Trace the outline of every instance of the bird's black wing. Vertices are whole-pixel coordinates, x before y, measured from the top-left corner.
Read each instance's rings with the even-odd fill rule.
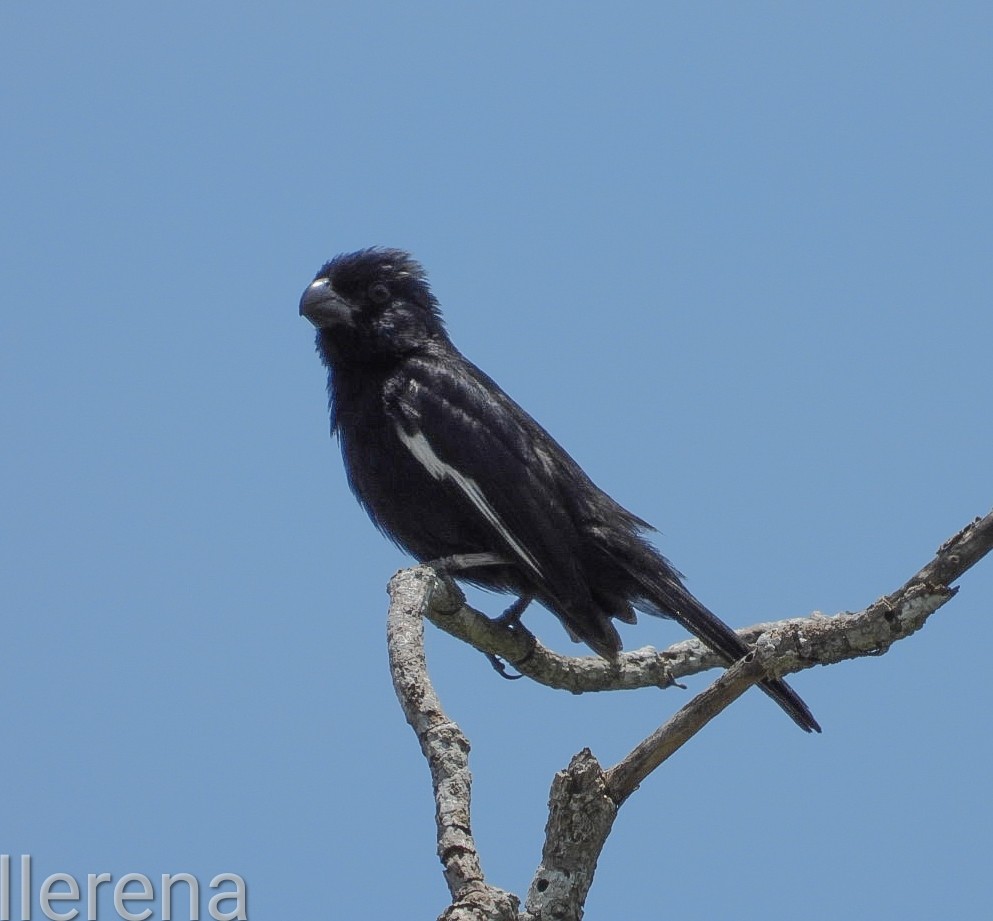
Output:
[[[492,544],[470,549],[492,551],[513,561],[520,579],[505,587],[537,597],[559,617],[570,631],[600,651],[616,655],[620,642],[609,618],[595,601],[579,564],[584,536],[574,514],[574,490],[592,487],[585,475],[543,428],[497,386],[487,375],[455,352],[441,356],[425,355],[409,358],[400,374],[393,377],[384,391],[385,410],[402,445],[434,480],[445,483],[451,503],[448,509],[430,512],[464,520],[466,533],[478,533],[481,525]],[[472,580],[486,584],[486,574]]]

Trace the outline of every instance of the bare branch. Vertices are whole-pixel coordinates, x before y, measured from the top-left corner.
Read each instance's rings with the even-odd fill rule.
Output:
[[[606,772],[605,777],[608,794],[619,805],[631,795],[645,778],[716,716],[742,695],[750,687],[768,676],[767,663],[776,654],[772,648],[767,647],[759,652],[752,652],[730,667],[709,687],[697,695],[657,730],[639,744],[621,761]]]
[[[524,919],[557,918],[580,919],[599,858],[620,806],[647,776],[713,718],[754,684],[766,677],[766,661],[772,653],[770,649],[762,654],[752,653],[731,667],[712,685],[698,695],[615,766],[605,772],[588,748],[575,755],[566,770],[555,774],[549,798],[549,813],[541,861],[529,889]]]
[[[605,775],[593,754],[587,747],[573,757],[568,767],[554,776],[549,801],[549,817],[546,827],[541,863],[532,881],[527,898],[525,919],[580,919],[600,854],[610,832],[619,807],[617,802],[609,794]]]
[[[776,678],[817,665],[884,653],[893,643],[918,631],[929,616],[956,593],[949,585],[993,549],[993,512],[976,520],[942,545],[934,558],[900,588],[857,613],[846,612],[830,617],[819,614],[750,626],[737,632],[747,643],[754,644],[766,633],[780,650],[780,656],[769,667]],[[426,571],[426,578],[435,580],[437,605],[426,608],[423,614],[439,628],[484,652],[505,659],[524,675],[544,685],[576,693],[672,686],[681,678],[713,668],[725,668],[727,663],[697,640],[688,639],[663,650],[646,647],[621,654],[615,664],[596,656],[566,657],[545,648],[523,626],[507,626],[467,606],[459,589],[424,566],[409,571]]]
[[[464,596],[458,586],[429,566],[421,566],[399,572],[394,578],[399,579],[415,573],[432,584],[432,593],[436,603],[425,608],[422,614],[439,628],[483,652],[503,659],[527,677],[547,686],[577,693],[596,691],[643,688],[647,686],[668,687],[674,683],[666,654],[649,647],[622,654],[614,664],[598,656],[569,657],[545,648],[523,625],[508,625],[487,616],[465,604]]]
[[[451,921],[458,919],[491,919],[497,921],[516,919],[519,902],[516,896],[486,885],[471,829],[470,814],[471,778],[468,767],[469,742],[459,728],[445,713],[427,673],[423,642],[423,610],[434,603],[432,582],[425,579],[424,568],[401,573],[390,582],[391,603],[387,631],[389,658],[395,689],[407,720],[415,732],[430,769],[436,804],[437,848],[453,902],[442,917]],[[437,581],[429,570],[431,580]]]
[[[454,902],[442,917],[448,921],[479,919],[503,921],[545,918],[579,919],[599,857],[619,807],[651,772],[749,687],[760,680],[851,658],[884,653],[893,643],[919,630],[929,616],[957,592],[950,584],[993,548],[993,511],[946,541],[932,560],[900,588],[857,613],[791,619],[738,631],[755,649],[690,702],[614,767],[604,772],[589,749],[579,753],[553,783],[542,860],[529,891],[525,913],[518,915],[518,898],[485,884],[469,821],[470,783],[467,739],[444,712],[427,675],[423,647],[423,616],[484,652],[507,659],[524,674],[545,684],[575,692],[669,686],[679,677],[724,664],[694,639],[660,652],[648,648],[624,654],[616,664],[592,657],[568,658],[544,649],[524,627],[495,622],[466,606],[461,592],[452,582],[427,566],[401,571],[391,580],[388,634],[391,668],[398,696],[429,763],[435,795],[439,854]]]

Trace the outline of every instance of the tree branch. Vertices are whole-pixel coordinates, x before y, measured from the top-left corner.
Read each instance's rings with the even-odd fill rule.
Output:
[[[588,748],[574,757],[565,771],[557,773],[552,785],[542,858],[529,889],[524,918],[531,919],[555,918],[580,919],[599,857],[620,806],[647,776],[715,716],[766,675],[765,657],[752,653],[733,665],[710,687],[695,697],[660,728],[637,746],[619,763],[605,772]]]
[[[753,645],[766,633],[781,650],[781,656],[770,665],[776,678],[811,667],[863,656],[882,654],[895,642],[916,632],[931,614],[955,594],[950,585],[993,548],[993,511],[978,519],[941,545],[935,557],[903,586],[856,613],[845,612],[830,617],[817,613],[805,617],[758,624],[737,631],[745,642]],[[725,668],[727,663],[696,639],[685,640],[661,651],[648,646],[621,654],[615,664],[595,656],[567,657],[545,648],[523,625],[508,626],[467,606],[459,588],[427,567],[416,567],[408,572],[426,571],[426,577],[436,579],[435,596],[439,603],[425,608],[423,614],[439,628],[485,653],[503,658],[521,673],[543,685],[576,693],[674,686],[680,678],[714,668]]]
[[[421,568],[400,573],[389,582],[391,601],[387,630],[387,643],[394,686],[406,718],[417,736],[422,752],[429,763],[436,806],[437,850],[453,902],[442,917],[450,921],[477,919],[504,921],[517,918],[518,897],[486,885],[471,829],[470,816],[471,777],[468,767],[469,742],[459,728],[445,713],[427,673],[423,642],[423,610],[445,602],[434,598],[437,580],[432,571]]]
[[[645,778],[716,716],[756,683],[768,676],[767,664],[775,655],[774,648],[766,647],[750,653],[727,669],[711,686],[698,694],[658,729],[634,748],[625,758],[605,773],[605,780],[608,794],[619,805],[631,795]]]
[[[459,729],[445,714],[427,675],[423,646],[423,617],[484,652],[509,660],[520,672],[546,685],[577,692],[671,686],[677,678],[724,664],[695,639],[660,652],[648,647],[623,654],[615,664],[593,657],[568,658],[547,650],[523,626],[499,624],[467,606],[458,587],[426,565],[401,571],[391,581],[388,641],[394,684],[404,712],[429,763],[436,802],[438,849],[453,902],[442,918],[532,921],[549,918],[580,919],[599,856],[620,806],[652,771],[753,684],[768,676],[780,677],[812,666],[886,652],[893,643],[918,631],[932,613],[957,593],[950,584],[993,549],[993,511],[944,542],[934,558],[901,587],[858,612],[827,617],[820,614],[751,627],[738,633],[755,648],[614,766],[605,772],[586,748],[553,781],[542,860],[529,891],[524,914],[518,915],[518,897],[485,884],[470,825],[469,743]]]
[[[549,812],[541,861],[530,886],[522,921],[540,921],[544,919],[577,919],[582,917],[583,907],[593,879],[598,859],[612,826],[620,805],[609,795],[606,776],[590,750],[586,748],[573,757],[568,767],[554,776],[549,800]]]

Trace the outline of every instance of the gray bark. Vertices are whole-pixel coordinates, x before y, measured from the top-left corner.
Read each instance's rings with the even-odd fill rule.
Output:
[[[388,640],[391,670],[397,695],[429,765],[436,806],[438,853],[452,901],[441,917],[447,921],[579,921],[600,854],[619,808],[651,772],[757,681],[858,657],[883,654],[896,642],[920,630],[930,616],[958,592],[950,585],[993,548],[993,512],[975,521],[942,545],[936,556],[901,587],[858,612],[811,616],[761,624],[738,632],[754,648],[616,764],[605,771],[587,748],[553,779],[542,857],[521,910],[519,897],[486,884],[471,828],[469,742],[456,724],[445,714],[428,674],[423,645],[423,618],[484,652],[505,659],[527,677],[545,685],[576,693],[672,686],[682,677],[725,664],[695,639],[658,651],[648,647],[622,654],[617,664],[594,657],[566,657],[546,649],[521,625],[507,626],[468,607],[459,588],[427,565],[401,571],[391,580]]]

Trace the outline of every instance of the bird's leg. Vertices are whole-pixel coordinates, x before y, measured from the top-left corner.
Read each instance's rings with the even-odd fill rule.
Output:
[[[522,615],[533,599],[533,596],[522,595],[517,598],[504,612],[496,621],[500,625],[512,628],[520,626]]]
[[[489,566],[508,565],[508,560],[496,554],[488,553],[471,553],[469,554],[457,554],[425,562],[424,564],[440,572],[447,574],[457,573],[466,569]]]
[[[521,622],[522,615],[533,599],[532,596],[522,595],[517,598],[505,611],[500,617],[495,619],[495,623],[508,629],[513,632],[522,632],[531,638],[530,632]],[[498,656],[487,653],[487,657],[494,668],[501,676],[509,680],[515,680],[521,678],[523,674],[511,675],[507,673],[505,664]],[[532,647],[521,661],[522,664],[530,657],[533,647],[532,643]]]
[[[424,564],[434,569],[443,577],[450,577],[469,568],[503,565],[510,565],[510,561],[496,554],[488,553],[470,553],[468,554],[457,554],[429,561]],[[530,634],[520,621],[522,615],[533,599],[532,596],[521,595],[494,622],[513,631],[522,631],[528,635]],[[512,675],[507,672],[505,663],[496,655],[489,653],[485,654],[491,665],[504,679],[515,680],[522,678],[522,674]],[[528,658],[530,651],[523,661]]]

